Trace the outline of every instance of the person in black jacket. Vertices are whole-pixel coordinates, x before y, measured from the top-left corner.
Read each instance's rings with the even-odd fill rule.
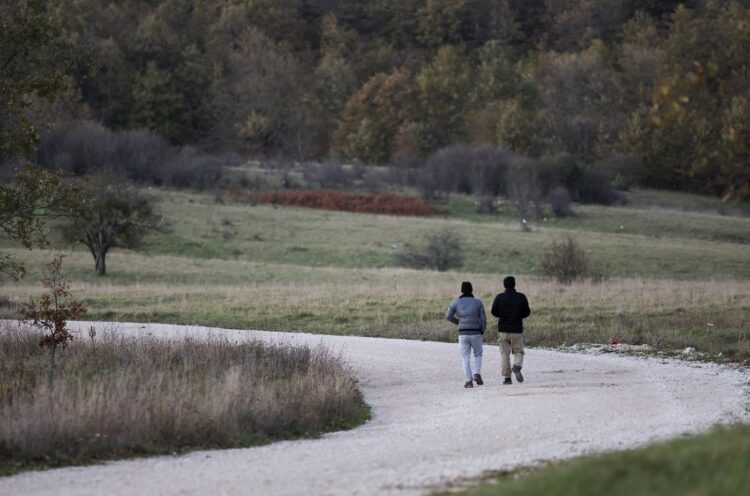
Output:
[[[498,294],[494,299],[491,310],[491,314],[498,318],[498,327],[501,355],[501,373],[504,378],[504,384],[512,384],[511,375],[512,370],[518,382],[523,382],[523,376],[521,372],[524,354],[523,343],[523,319],[530,315],[530,310],[526,296],[515,290],[515,277],[509,276],[503,280],[505,292]],[[511,369],[510,358],[511,352],[513,356],[513,365]]]

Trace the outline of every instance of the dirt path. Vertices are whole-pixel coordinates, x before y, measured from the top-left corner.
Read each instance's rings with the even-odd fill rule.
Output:
[[[0,479],[0,495],[224,495],[257,494],[284,495],[423,494],[457,479],[479,476],[483,471],[509,468],[596,451],[619,449],[707,428],[713,424],[747,418],[747,374],[714,365],[537,350],[528,350],[524,384],[500,385],[498,347],[486,347],[484,371],[486,386],[464,391],[458,349],[456,344],[364,338],[222,330],[180,326],[119,324],[115,327],[122,332],[143,332],[161,336],[222,334],[234,339],[258,338],[283,342],[323,343],[342,352],[357,372],[367,401],[374,409],[374,419],[363,427],[313,440],[281,442],[257,448],[201,452],[23,474]]]

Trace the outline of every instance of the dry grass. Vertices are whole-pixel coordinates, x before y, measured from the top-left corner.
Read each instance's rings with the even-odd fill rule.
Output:
[[[442,319],[445,308],[457,294],[461,280],[472,280],[477,295],[489,306],[496,292],[500,291],[502,276],[456,272],[445,273],[399,269],[300,268],[292,266],[265,264],[247,269],[247,282],[230,284],[210,282],[200,284],[168,283],[114,284],[74,283],[73,290],[90,309],[90,319],[211,325],[244,329],[248,328],[451,341],[455,338],[455,328]],[[688,346],[740,360],[750,359],[750,330],[746,324],[750,307],[750,281],[687,281],[636,279],[612,279],[600,283],[580,282],[567,286],[539,278],[519,276],[519,289],[529,296],[533,314],[527,321],[527,338],[531,344],[549,346],[582,342],[606,342],[613,339],[635,344],[647,343],[663,349],[681,349]],[[7,286],[2,289],[18,304],[39,290],[31,286]],[[225,263],[239,272],[246,270],[230,262]],[[222,267],[214,260],[212,267],[222,273]],[[11,318],[10,308],[0,314]]]
[[[324,347],[282,346],[253,341],[235,343],[219,340],[186,340],[166,341],[147,338],[119,337],[113,333],[99,332],[94,341],[80,338],[61,353],[54,382],[47,382],[48,361],[45,350],[38,348],[38,334],[29,329],[7,324],[0,334],[0,419],[0,473],[29,466],[75,463],[118,456],[171,452],[200,447],[229,447],[246,446],[276,439],[309,435],[357,423],[366,417],[366,410],[352,374],[340,358],[332,355]]]

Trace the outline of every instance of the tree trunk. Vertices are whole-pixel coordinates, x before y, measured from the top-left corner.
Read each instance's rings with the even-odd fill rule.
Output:
[[[98,275],[106,275],[106,251],[101,251],[96,254],[95,259],[95,265],[96,271]]]
[[[55,369],[55,360],[57,344],[53,342],[50,355],[50,367],[48,373],[48,384],[51,389],[54,383]]]

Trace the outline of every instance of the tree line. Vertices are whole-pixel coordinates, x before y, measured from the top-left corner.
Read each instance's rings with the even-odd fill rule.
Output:
[[[42,106],[45,119],[63,127],[91,119],[113,130],[150,129],[175,145],[195,144],[206,149],[317,160],[331,158],[375,164],[415,164],[439,150],[454,144],[492,145],[525,157],[565,156],[596,168],[625,183],[714,194],[740,199],[750,199],[750,4],[745,0],[375,0],[364,2],[353,0],[64,0],[10,1],[43,11],[67,56],[62,73],[67,90],[55,104]],[[5,24],[13,25],[12,15],[2,9]]]

